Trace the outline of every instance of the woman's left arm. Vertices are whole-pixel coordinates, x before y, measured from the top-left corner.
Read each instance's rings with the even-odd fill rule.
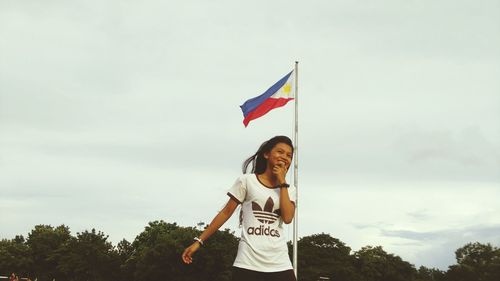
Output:
[[[295,203],[291,201],[289,195],[288,188],[284,187],[280,187],[280,204],[281,216],[286,225],[287,224],[291,223],[294,217],[295,211]]]
[[[286,224],[291,223],[294,217],[295,211],[295,204],[290,199],[289,192],[287,187],[280,187],[280,205],[281,217]],[[287,183],[285,177],[288,169],[281,165],[274,166],[272,171],[276,178],[276,180],[280,186]]]

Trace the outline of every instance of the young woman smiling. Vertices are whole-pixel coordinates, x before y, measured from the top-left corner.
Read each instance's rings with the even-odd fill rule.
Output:
[[[256,280],[263,281],[296,281],[290,260],[282,223],[288,224],[293,221],[295,210],[295,188],[286,182],[286,175],[290,167],[293,155],[293,144],[287,136],[275,136],[261,145],[256,153],[244,161],[242,169],[243,173],[228,191],[229,200],[225,206],[215,217],[199,237],[195,237],[193,244],[186,248],[182,255],[183,260],[187,265],[193,262],[193,256],[211,235],[219,229],[232,215],[237,207],[241,204],[240,224],[242,227],[242,231],[236,258],[233,265],[233,280],[238,281]],[[250,174],[246,172],[251,164]]]

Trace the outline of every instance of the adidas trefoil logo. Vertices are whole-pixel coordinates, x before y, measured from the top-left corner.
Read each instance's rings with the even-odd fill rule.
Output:
[[[279,218],[280,214],[280,209],[273,211],[274,203],[274,202],[271,197],[269,197],[265,204],[263,210],[261,207],[258,203],[254,202],[252,202],[252,207],[253,213],[257,220],[262,223],[267,224],[271,224],[273,223]]]

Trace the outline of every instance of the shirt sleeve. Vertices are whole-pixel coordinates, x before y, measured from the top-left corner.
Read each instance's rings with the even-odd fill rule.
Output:
[[[247,191],[247,188],[245,183],[242,178],[243,177],[239,177],[235,182],[228,192],[227,195],[236,201],[241,204],[245,199]]]

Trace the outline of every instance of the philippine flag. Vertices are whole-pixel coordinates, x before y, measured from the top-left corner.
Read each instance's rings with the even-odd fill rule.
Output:
[[[294,99],[293,82],[294,76],[292,71],[285,76],[272,86],[264,93],[256,97],[252,98],[248,100],[242,105],[240,107],[243,112],[244,118],[243,122],[246,128],[248,126],[249,122],[262,116],[269,112],[271,110],[286,105],[290,101]]]

